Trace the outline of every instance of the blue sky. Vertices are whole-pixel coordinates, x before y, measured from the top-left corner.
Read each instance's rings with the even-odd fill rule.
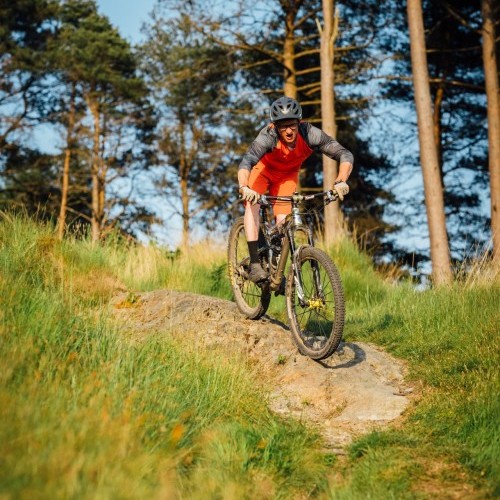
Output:
[[[107,16],[110,20],[112,24],[118,28],[122,36],[129,40],[130,42],[135,43],[139,41],[141,36],[140,31],[142,24],[146,21],[157,0],[97,0],[97,2],[100,12]]]

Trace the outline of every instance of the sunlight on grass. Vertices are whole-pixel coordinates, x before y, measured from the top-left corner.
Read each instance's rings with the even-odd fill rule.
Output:
[[[345,242],[329,250],[342,276],[347,298],[346,341],[366,341],[383,347],[407,362],[409,382],[416,388],[412,407],[396,425],[356,440],[345,459],[333,461],[319,452],[323,443],[300,423],[278,419],[266,408],[266,395],[255,383],[255,375],[244,362],[213,350],[207,353],[163,334],[130,345],[107,321],[107,303],[114,294],[127,291],[132,298],[137,292],[165,288],[230,298],[224,245],[204,243],[178,255],[155,246],[134,245],[115,236],[97,247],[85,239],[56,240],[52,227],[4,214],[0,220],[0,478],[0,495],[19,497],[117,496],[144,498],[179,494],[190,498],[282,497],[373,498],[414,498],[440,497],[444,491],[459,498],[500,494],[499,380],[500,347],[498,334],[500,283],[486,260],[461,269],[456,284],[447,289],[419,292],[409,283],[395,284],[383,279],[352,243]],[[284,297],[273,297],[269,314],[286,322]]]
[[[157,269],[171,265],[159,251],[132,249],[114,244],[96,248],[86,242],[69,241],[62,244],[53,239],[52,228],[20,220],[5,220],[0,223],[0,309],[1,313],[0,336],[0,494],[15,497],[122,497],[145,498],[177,495],[198,498],[229,496],[270,498],[276,492],[293,497],[325,486],[326,465],[319,452],[320,440],[300,423],[284,421],[270,413],[265,404],[266,398],[246,364],[213,351],[207,353],[193,346],[169,339],[163,332],[133,345],[127,343],[107,322],[105,303],[109,294],[130,280],[148,287],[156,279]],[[141,274],[131,276],[127,262],[141,260]],[[110,282],[100,283],[102,275],[108,277]],[[100,290],[96,296],[89,292],[96,287]],[[146,264],[149,255],[157,262]]]

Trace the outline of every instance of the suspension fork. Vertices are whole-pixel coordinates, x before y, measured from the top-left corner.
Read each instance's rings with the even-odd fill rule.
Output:
[[[313,276],[317,294],[318,297],[324,299],[324,295],[319,269],[317,262],[313,260],[310,262],[313,273]],[[308,242],[310,246],[314,247],[314,240],[313,233],[312,220],[307,220],[307,230]]]
[[[305,298],[301,268],[298,262],[299,253],[301,247],[297,248],[295,242],[295,228],[291,227],[287,233],[287,238],[289,242],[290,247],[292,256],[291,261],[293,273],[293,277],[296,288],[299,301],[299,303],[303,308],[306,305]],[[309,234],[308,239],[309,241]]]

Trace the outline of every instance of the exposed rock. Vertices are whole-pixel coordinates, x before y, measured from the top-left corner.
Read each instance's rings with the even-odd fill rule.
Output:
[[[282,415],[291,416],[316,427],[323,435],[330,451],[338,452],[357,435],[382,427],[399,416],[408,405],[407,395],[413,390],[404,384],[404,368],[402,363],[378,348],[366,343],[342,343],[336,353],[326,360],[317,362],[299,354],[286,325],[267,316],[257,321],[248,320],[239,311],[234,303],[216,298],[166,290],[133,295],[121,294],[112,301],[114,315],[135,338],[141,338],[154,331],[167,331],[173,335],[182,335],[208,348],[218,348],[244,354],[261,367],[268,384],[274,387],[269,403],[272,410]]]

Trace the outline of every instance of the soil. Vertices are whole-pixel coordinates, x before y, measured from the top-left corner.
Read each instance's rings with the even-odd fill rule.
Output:
[[[399,417],[407,407],[412,389],[405,384],[403,364],[377,347],[363,342],[342,343],[337,351],[327,360],[317,362],[299,354],[285,324],[266,316],[256,321],[246,319],[232,302],[216,298],[167,290],[160,290],[131,296],[124,293],[112,299],[113,314],[134,339],[139,340],[155,332],[166,332],[170,335],[178,335],[205,348],[221,349],[245,356],[250,363],[256,364],[266,386],[272,388],[269,403],[272,410],[279,414],[296,418],[316,427],[324,437],[328,452],[343,454],[345,448],[355,437],[375,429],[380,429]]]

